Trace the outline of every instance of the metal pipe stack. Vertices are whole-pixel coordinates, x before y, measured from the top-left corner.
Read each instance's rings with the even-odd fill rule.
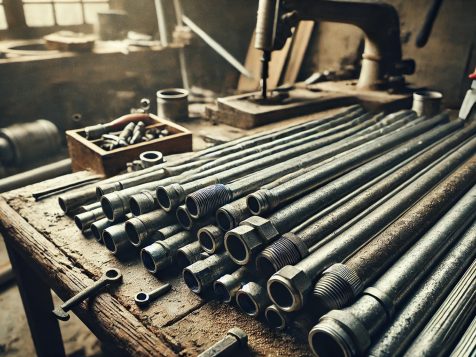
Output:
[[[476,123],[451,120],[446,112],[430,118],[418,117],[411,111],[370,114],[358,105],[343,109],[339,114],[278,130],[240,139],[195,153],[186,159],[170,161],[140,171],[103,181],[95,187],[61,197],[60,204],[66,213],[82,210],[74,217],[78,228],[87,235],[89,231],[115,255],[139,254],[146,269],[155,274],[178,267],[187,286],[204,299],[212,296],[225,303],[233,304],[244,313],[257,318],[264,317],[272,328],[282,330],[293,326],[307,334],[311,351],[320,356],[354,356],[433,355],[435,351],[463,355],[473,349],[475,305],[474,262],[476,252]]]

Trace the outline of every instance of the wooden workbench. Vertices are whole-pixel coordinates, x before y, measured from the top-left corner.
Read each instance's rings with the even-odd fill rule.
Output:
[[[72,219],[64,215],[60,209],[55,196],[35,202],[31,193],[77,180],[92,174],[87,172],[78,172],[3,194],[0,199],[0,227],[14,268],[37,352],[40,357],[64,354],[58,323],[53,316],[50,288],[62,299],[66,300],[101,276],[108,266],[119,268],[124,276],[124,283],[115,289],[109,289],[91,301],[84,303],[73,311],[104,344],[116,347],[127,355],[142,356],[172,355],[193,356],[202,351],[221,338],[231,327],[238,326],[248,333],[251,355],[262,356],[309,356],[305,334],[277,333],[268,328],[265,323],[246,316],[235,307],[212,301],[205,301],[189,291],[181,279],[180,272],[168,271],[157,276],[152,275],[144,269],[136,253],[121,261],[112,254],[92,237],[82,235],[75,226]],[[165,282],[170,282],[173,287],[172,291],[144,310],[136,306],[133,299],[138,291],[150,291]],[[209,124],[191,123],[191,128],[196,132],[229,137],[238,136],[243,133],[229,127],[225,129]],[[299,118],[292,122],[304,121],[310,118]]]

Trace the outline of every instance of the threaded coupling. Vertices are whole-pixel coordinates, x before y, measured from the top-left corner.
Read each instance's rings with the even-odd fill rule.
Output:
[[[313,293],[314,296],[324,308],[328,311],[342,308],[350,304],[358,295],[362,290],[362,283],[359,277],[354,271],[343,264],[335,264],[323,272],[322,276],[318,281],[315,286]]]
[[[138,216],[152,211],[160,207],[159,206],[156,196],[152,192],[148,191],[144,191],[142,192],[131,196],[129,204],[131,212],[134,216]]]
[[[196,191],[188,195],[185,200],[185,203],[190,214],[195,219],[203,217],[209,214],[214,214],[217,209],[228,203],[233,199],[231,191],[224,184],[215,184]]]

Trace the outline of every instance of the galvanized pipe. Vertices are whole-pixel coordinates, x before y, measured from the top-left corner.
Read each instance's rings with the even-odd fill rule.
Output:
[[[476,316],[467,329],[454,349],[451,353],[450,357],[457,357],[474,356],[476,353]]]
[[[214,177],[210,176],[203,180],[183,185],[183,189],[186,193],[193,192],[186,199],[186,204],[193,218],[201,217],[216,211],[220,207],[247,194],[272,181],[280,178],[284,175],[291,174],[298,170],[348,150],[355,148],[372,140],[405,124],[415,117],[411,115],[406,117],[394,116],[388,116],[382,120],[383,115],[378,115],[371,120],[378,123],[369,127],[370,133],[362,134],[354,127],[350,137],[341,133],[319,140],[304,145],[305,152],[309,152],[310,147],[313,151],[309,154],[295,157],[295,152],[299,147],[291,147],[286,151],[271,155],[267,159],[253,160],[248,168],[242,166],[237,169],[223,172]],[[222,185],[236,178],[240,179],[227,185]],[[254,171],[252,178],[243,176]],[[350,155],[348,157],[355,157],[358,162],[358,156]],[[266,165],[264,167],[259,165],[260,161]],[[271,161],[271,166],[265,163]],[[175,190],[181,190],[177,186]],[[317,151],[320,147],[323,150]],[[381,131],[377,129],[383,127]]]
[[[247,283],[236,292],[236,302],[239,308],[247,315],[252,317],[256,317],[263,313],[266,308],[270,303],[270,301],[266,289],[265,284],[265,280],[256,282],[252,281]]]
[[[382,357],[400,355],[405,351],[416,336],[420,332],[464,272],[472,262],[476,255],[476,224],[474,222],[458,243],[456,243],[437,266],[428,274],[428,278],[417,289],[406,304],[396,315],[389,326],[384,330],[380,337],[373,345],[368,354],[374,357]],[[469,355],[470,350],[463,355]],[[471,341],[469,338],[466,342]]]
[[[395,309],[399,308],[412,291],[446,252],[451,245],[461,237],[476,217],[476,185],[448,212],[412,247],[370,287],[365,290],[363,296],[350,306],[341,310],[334,310],[324,315],[309,334],[309,342],[314,351],[324,357],[329,354],[327,349],[330,345],[334,346],[333,356],[337,354],[350,356],[363,354],[371,345],[371,341],[393,317]]]
[[[267,245],[278,238],[282,234],[312,215],[340,198],[354,189],[386,171],[390,167],[399,163],[431,144],[435,141],[457,129],[463,123],[459,122],[452,122],[432,130],[385,154],[338,178],[290,205],[276,212],[267,219],[256,216],[243,221],[239,226],[225,234],[225,248],[237,264],[246,264],[252,259]],[[337,171],[342,170],[340,160],[322,166],[316,171],[315,178],[319,177],[322,181],[329,177],[334,177]],[[270,226],[263,234],[260,233],[261,227]],[[352,162],[345,156],[342,161]],[[307,203],[297,205],[301,200]],[[308,181],[303,179],[299,184]],[[355,155],[349,155],[350,159]],[[250,199],[247,206],[250,207]]]
[[[188,194],[211,185],[222,183],[227,183],[244,176],[267,168],[262,174],[260,185],[273,181],[278,177],[274,170],[284,170],[282,174],[286,174],[362,145],[368,144],[369,141],[379,137],[392,141],[393,135],[384,135],[406,124],[407,120],[403,118],[392,124],[382,127],[383,123],[374,124],[375,130],[365,135],[359,136],[358,133],[349,138],[341,138],[336,142],[332,135],[316,141],[304,144],[270,155],[263,157],[264,153],[255,154],[256,158],[250,161],[251,156],[247,158],[247,163],[238,165],[240,160],[232,163],[233,168],[214,174],[206,172],[202,173],[203,178],[183,184],[178,183],[167,186],[161,186],[157,188],[156,192],[159,203],[162,208],[169,211],[173,209],[183,202]],[[212,205],[217,209],[233,199],[232,194],[221,184],[212,189],[200,200],[205,210],[210,210],[206,207]],[[424,123],[417,124],[393,134],[397,135],[422,126],[430,127]],[[432,125],[447,119],[446,116],[435,119]],[[210,197],[219,197],[219,200],[210,201]],[[247,181],[254,187],[255,183]],[[281,163],[276,166],[276,162]],[[241,197],[237,194],[236,198]],[[411,117],[407,117],[409,121]]]
[[[154,242],[159,240],[163,240],[172,236],[178,233],[183,229],[181,225],[177,224],[173,224],[159,229],[155,232],[153,234],[151,238]]]
[[[115,255],[119,256],[125,253],[133,248],[133,247],[130,243],[125,227],[125,223],[120,223],[113,226],[111,226],[105,229],[104,230],[102,235],[104,243],[107,249]]]
[[[207,258],[209,255],[203,252],[199,243],[195,241],[184,246],[178,249],[175,255],[175,264],[179,269],[183,269],[188,266],[200,260]]]
[[[321,247],[313,253],[294,266],[286,266],[272,276],[268,282],[268,291],[273,302],[279,307],[286,311],[295,311],[301,309],[308,296],[313,281],[322,271],[333,263],[342,261],[370,239],[375,234],[392,222],[404,212],[415,202],[475,152],[476,148],[476,137],[470,141],[423,175],[411,185],[406,187],[369,214],[340,235]],[[472,163],[476,158],[472,157]]]
[[[250,217],[251,213],[247,206],[247,201],[245,196],[241,198],[223,206],[218,209],[216,213],[216,221],[218,226],[225,232],[234,228],[239,225],[240,222]]]
[[[155,273],[168,267],[173,263],[177,250],[195,241],[196,235],[188,231],[182,231],[162,241],[157,241],[148,246],[143,248],[140,253],[142,262],[145,268],[151,273]]]
[[[236,266],[226,253],[221,253],[219,254],[215,254],[203,260],[194,263],[183,270],[183,279],[185,283],[191,291],[197,294],[203,293],[207,289],[220,277],[235,270]]]
[[[374,237],[364,246],[343,263],[337,263],[332,265],[322,273],[321,277],[316,283],[313,294],[315,301],[327,311],[342,308],[352,303],[371,282],[383,272],[397,259],[427,230],[470,188],[476,183],[476,159],[464,164],[434,188],[413,206],[384,230]]]
[[[476,310],[476,259],[456,285],[428,323],[403,356],[407,357],[414,356],[431,356],[447,354],[471,319]]]
[[[152,211],[156,209],[160,208],[154,191],[150,190],[146,190],[139,193],[132,195],[129,200],[129,207],[131,212],[134,216],[138,216]]]
[[[108,218],[102,218],[93,223],[90,228],[93,235],[98,242],[103,243],[104,243],[102,235],[104,230],[109,227],[116,224],[116,223],[111,222]]]
[[[153,243],[153,235],[158,230],[174,223],[175,219],[173,216],[161,210],[157,210],[140,216],[134,217],[125,222],[125,226],[127,234],[132,245],[136,247],[141,247]]]
[[[213,287],[215,295],[217,299],[226,303],[229,303],[233,301],[235,297],[238,290],[242,287],[244,283],[251,281],[253,277],[253,272],[246,267],[240,267],[232,273],[223,275],[213,283]]]
[[[359,220],[376,207],[387,200],[401,190],[403,186],[411,183],[417,176],[423,173],[433,165],[447,156],[465,140],[476,132],[476,124],[472,124],[438,143],[404,164],[403,167],[393,167],[394,173],[385,178],[379,179],[375,183],[370,182],[370,188],[365,190],[346,202],[335,207],[330,206],[313,217],[308,223],[304,222],[301,226],[297,226],[267,247],[257,258],[258,270],[268,276],[287,265],[294,265],[314,251],[344,231],[352,224]]]
[[[198,230],[197,236],[199,244],[204,251],[210,254],[213,254],[217,252],[222,249],[223,245],[224,233],[220,228],[214,225],[206,225]]]

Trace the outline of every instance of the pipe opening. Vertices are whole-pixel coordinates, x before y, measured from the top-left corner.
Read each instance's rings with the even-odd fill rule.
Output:
[[[199,211],[197,203],[194,199],[193,197],[188,196],[187,198],[186,196],[185,204],[187,208],[187,209],[192,216],[197,216],[198,218],[199,212]]]
[[[257,305],[251,297],[247,294],[243,292],[239,291],[236,298],[237,299],[237,303],[242,310],[248,315],[252,316],[256,316],[259,310]]]
[[[79,217],[78,216],[74,216],[74,220],[75,224],[80,231],[83,232],[83,223]]]
[[[159,187],[156,189],[156,193],[157,199],[161,207],[162,207],[165,209],[170,209],[171,207],[171,202],[169,198],[168,194],[165,188],[163,187]]]
[[[226,249],[229,254],[235,259],[240,262],[245,261],[248,255],[247,250],[244,243],[243,242],[237,235],[233,234],[229,234],[227,237],[226,242]]]
[[[102,197],[100,201],[103,212],[105,215],[109,220],[113,220],[114,218],[114,210],[111,203],[108,198],[104,196],[105,197]]]
[[[183,278],[185,283],[188,287],[188,288],[194,292],[199,292],[201,287],[201,285],[197,278],[196,278],[194,274],[187,269],[186,268],[183,272]]]
[[[198,234],[198,239],[200,243],[200,244],[205,250],[210,252],[214,250],[215,246],[215,243],[213,239],[209,233],[205,231],[200,231]]]
[[[259,201],[257,198],[251,195],[247,197],[247,206],[250,211],[255,215],[258,215],[261,211],[261,209]]]
[[[178,222],[185,228],[188,229],[192,227],[192,221],[190,217],[183,207],[179,207],[176,213]]]
[[[90,228],[92,232],[93,235],[97,241],[101,241],[102,240],[101,233],[98,228],[94,223]]]
[[[113,279],[119,276],[119,272],[115,269],[111,269],[107,271],[106,272],[105,274],[108,278]]]
[[[218,210],[216,214],[216,218],[218,226],[224,231],[228,231],[234,228],[232,219],[231,218],[227,212],[222,210]]]
[[[141,292],[137,294],[136,295],[135,300],[140,302],[144,302],[148,300],[148,294]]]
[[[273,299],[276,304],[280,307],[284,308],[288,308],[293,307],[294,299],[292,294],[287,287],[287,286],[278,281],[271,281],[269,288],[269,292]]]
[[[67,206],[65,200],[61,197],[59,197],[58,200],[59,205],[63,212],[66,213],[68,212]]]
[[[155,263],[152,257],[152,256],[147,250],[143,249],[141,251],[141,259],[144,267],[150,272],[154,273],[156,268]]]
[[[346,355],[342,349],[342,346],[330,335],[324,331],[318,330],[316,331],[311,331],[311,335],[309,339],[311,347],[316,354],[323,357],[330,356],[334,357],[335,356],[340,356],[345,357]]]
[[[139,204],[135,198],[133,197],[132,197],[129,202],[130,208],[131,213],[135,216],[137,216],[141,215],[141,208]]]
[[[138,245],[140,242],[140,238],[138,233],[134,225],[130,222],[126,222],[125,225],[125,227],[126,233],[129,239],[133,244]]]
[[[214,291],[216,296],[218,300],[225,302],[230,302],[231,300],[232,299],[228,290],[222,282],[216,281],[214,284]]]
[[[271,327],[275,329],[283,329],[286,323],[284,319],[281,314],[277,311],[273,309],[267,309],[265,312],[265,316],[267,321],[270,326]]]
[[[115,253],[116,251],[116,247],[111,234],[106,229],[103,233],[103,237],[104,243],[107,249],[112,252]]]
[[[179,269],[183,269],[187,267],[191,264],[191,262],[188,256],[184,250],[178,250],[175,256],[175,262]]]

